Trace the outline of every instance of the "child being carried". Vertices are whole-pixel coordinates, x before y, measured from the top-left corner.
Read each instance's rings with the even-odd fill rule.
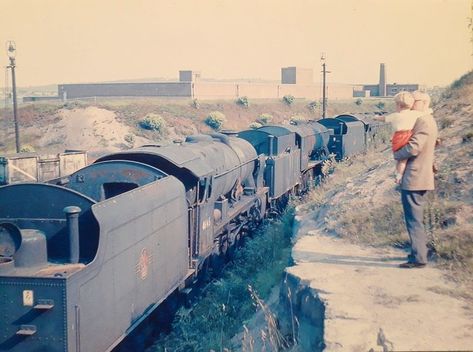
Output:
[[[404,91],[394,95],[394,101],[396,105],[396,112],[386,116],[385,121],[391,123],[394,130],[394,133],[392,137],[392,151],[396,152],[407,144],[412,134],[412,130],[418,117],[422,116],[424,113],[419,111],[411,110],[415,100],[413,95],[410,92]],[[396,165],[395,178],[395,183],[400,184],[407,164],[407,159],[398,161]]]

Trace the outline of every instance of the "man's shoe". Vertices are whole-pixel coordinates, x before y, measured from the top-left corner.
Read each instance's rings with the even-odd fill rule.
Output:
[[[411,262],[406,262],[399,265],[400,268],[408,268],[406,269],[415,268],[423,268],[427,265],[425,263]]]

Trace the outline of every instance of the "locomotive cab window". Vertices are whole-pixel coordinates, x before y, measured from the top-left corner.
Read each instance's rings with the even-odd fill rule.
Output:
[[[140,186],[134,183],[118,182],[113,182],[111,183],[105,183],[102,185],[103,193],[103,199],[108,199],[129,191],[139,187]]]

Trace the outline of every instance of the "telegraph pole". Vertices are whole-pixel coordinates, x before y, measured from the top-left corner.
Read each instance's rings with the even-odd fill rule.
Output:
[[[7,41],[7,53],[10,60],[10,65],[6,67],[11,69],[12,79],[12,86],[13,108],[14,124],[15,128],[15,132],[16,152],[19,153],[20,151],[20,141],[17,108],[16,83],[15,68],[16,64],[15,61],[16,49],[14,41]]]
[[[321,56],[322,68],[323,78],[323,82],[322,101],[322,118],[326,118],[326,112],[327,104],[326,91],[327,87],[326,86],[326,74],[331,72],[326,70],[325,55],[325,53],[322,53]]]

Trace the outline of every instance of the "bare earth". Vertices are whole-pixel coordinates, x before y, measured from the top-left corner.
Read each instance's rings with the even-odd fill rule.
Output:
[[[92,153],[95,151],[114,151],[126,148],[125,136],[131,133],[131,129],[117,120],[114,112],[107,110],[91,106],[84,109],[77,109],[69,110],[63,109],[58,111],[59,122],[53,124],[49,124],[41,128],[33,127],[29,127],[25,134],[34,134],[38,135],[35,145],[43,148],[47,146],[54,146],[55,149],[82,149]],[[150,141],[135,135],[135,143],[138,145],[150,143]]]
[[[462,297],[465,288],[446,278],[445,272],[433,266],[422,269],[400,269],[397,265],[406,260],[406,252],[390,247],[359,246],[333,235],[331,230],[330,219],[340,206],[348,203],[353,211],[384,201],[400,201],[391,180],[387,175],[393,166],[387,153],[386,158],[374,169],[363,175],[353,177],[325,206],[315,212],[300,206],[297,210],[297,240],[293,249],[294,267],[286,268],[288,272],[307,282],[326,306],[324,340],[327,351],[355,351],[382,350],[383,343],[388,351],[473,351],[473,304]]]

